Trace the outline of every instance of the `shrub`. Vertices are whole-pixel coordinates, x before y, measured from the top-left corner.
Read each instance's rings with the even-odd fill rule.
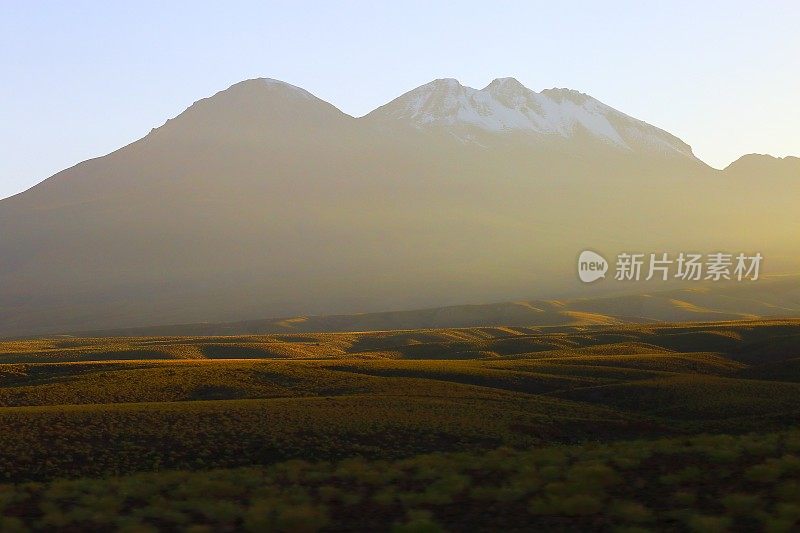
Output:
[[[634,501],[623,500],[613,502],[610,507],[609,514],[613,517],[624,523],[632,522],[637,523],[647,522],[652,519],[652,513],[646,506]]]
[[[699,533],[722,533],[728,531],[731,525],[731,519],[727,517],[695,514],[689,517],[687,524],[690,530]]]
[[[760,496],[740,493],[726,494],[721,498],[721,502],[730,515],[746,517],[751,516],[762,509],[762,501]]]
[[[408,514],[406,522],[402,524],[395,524],[392,529],[392,533],[440,533],[444,531],[434,520],[429,512],[412,510]]]

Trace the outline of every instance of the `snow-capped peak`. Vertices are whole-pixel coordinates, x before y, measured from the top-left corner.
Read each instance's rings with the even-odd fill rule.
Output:
[[[528,90],[524,85],[515,78],[511,77],[506,77],[504,78],[496,78],[483,89],[496,92],[523,91]]]
[[[517,132],[529,133],[538,136],[555,136],[568,139],[586,133],[599,141],[625,149],[647,148],[665,152],[677,152],[691,156],[691,147],[664,131],[630,117],[583,93],[567,89],[548,89],[538,93],[527,88],[515,78],[497,78],[480,90],[465,86],[454,79],[439,79],[412,90],[368,115],[376,119],[406,122],[417,128],[424,129],[435,127],[444,128],[462,140],[473,140],[476,132],[498,133]]]

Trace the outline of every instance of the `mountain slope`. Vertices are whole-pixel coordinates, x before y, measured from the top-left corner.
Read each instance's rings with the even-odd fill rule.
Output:
[[[722,185],[726,174],[712,171],[662,131],[654,137],[674,147],[669,158],[635,144],[615,111],[601,110],[628,148],[586,137],[581,121],[553,121],[550,127],[572,124],[569,135],[481,130],[481,143],[465,142],[449,133],[410,127],[399,118],[392,124],[374,114],[357,120],[301,89],[273,80],[248,80],[197,103],[145,137],[113,153],[64,170],[30,190],[0,203],[0,334],[10,335],[182,323],[237,321],[262,316],[324,315],[556,296],[578,289],[573,267],[576,254],[587,246],[612,254],[621,249],[759,249],[768,256],[795,257],[798,216],[791,206],[794,191]],[[749,224],[745,233],[730,232],[740,220],[738,208],[774,223],[769,229]],[[635,121],[643,136],[649,127]]]

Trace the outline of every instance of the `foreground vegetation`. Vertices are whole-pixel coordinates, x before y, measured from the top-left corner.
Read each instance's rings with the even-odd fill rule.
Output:
[[[491,328],[235,337],[58,338],[0,342],[0,531],[33,529],[73,531],[150,530],[377,530],[395,527],[398,531],[560,529],[773,530],[799,528],[800,474],[800,320],[680,325]]]
[[[216,470],[202,472],[170,471],[100,479],[84,479],[0,486],[0,528],[4,531],[42,530],[147,531],[161,529],[195,531],[315,531],[338,530],[375,531],[390,528],[397,532],[455,530],[511,531],[516,529],[644,531],[649,528],[701,531],[791,531],[800,525],[800,430],[761,435],[715,436],[536,448],[525,451],[502,448],[485,453],[439,453],[392,461],[356,458],[333,462],[287,461],[269,467]]]

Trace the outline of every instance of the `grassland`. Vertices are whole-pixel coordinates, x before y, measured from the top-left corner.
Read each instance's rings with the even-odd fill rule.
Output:
[[[216,337],[47,338],[0,342],[0,513],[5,517],[0,530],[31,528],[49,530],[183,529],[240,530],[374,530],[394,525],[399,531],[485,530],[645,527],[678,530],[788,530],[800,524],[795,497],[799,499],[800,321],[785,320],[695,324],[510,327]]]
[[[719,531],[792,531],[800,516],[800,434],[796,430],[760,435],[698,437],[537,448],[524,451],[502,448],[483,453],[438,453],[391,461],[354,458],[333,462],[286,461],[269,466],[203,471],[173,471],[94,479],[67,480],[0,486],[0,529],[7,531],[34,529],[155,531],[159,529],[197,531],[274,531],[361,530],[426,531],[609,530],[632,531],[662,530]]]

